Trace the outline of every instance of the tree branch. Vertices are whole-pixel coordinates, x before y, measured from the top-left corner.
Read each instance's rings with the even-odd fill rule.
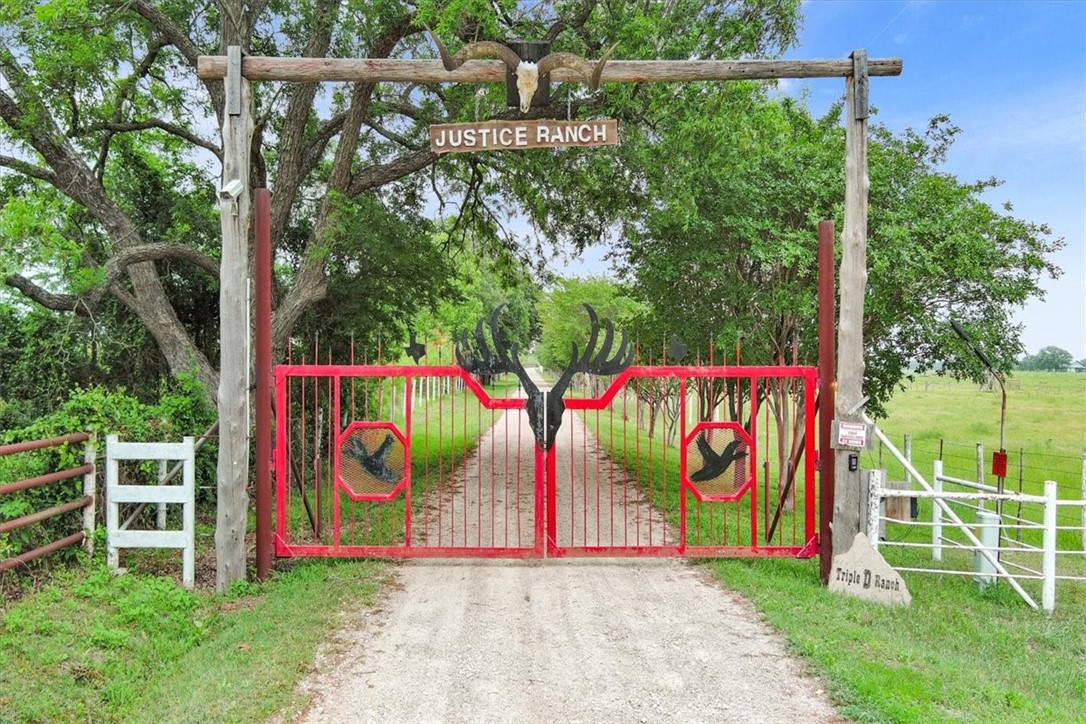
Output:
[[[213,143],[177,125],[158,119],[147,119],[140,121],[122,122],[110,121],[95,123],[84,128],[81,135],[103,130],[113,133],[122,133],[153,129],[157,129],[180,138],[209,151],[222,160],[222,149]]]
[[[548,29],[547,33],[543,36],[542,40],[549,43],[554,41],[564,30],[569,29],[579,30],[584,27],[595,8],[598,4],[598,0],[587,0],[582,6],[578,14],[569,20],[559,19]]]
[[[348,195],[354,197],[371,189],[376,188],[426,167],[436,161],[440,155],[430,151],[429,146],[400,157],[388,163],[369,166],[354,176],[347,191]]]
[[[0,166],[8,167],[24,175],[32,177],[52,184],[56,184],[56,177],[54,173],[49,170],[21,160],[8,156],[0,155]]]
[[[141,262],[168,259],[177,259],[187,261],[218,278],[220,273],[219,262],[195,249],[184,245],[166,242],[155,242],[127,248],[119,251],[106,262],[106,277],[103,287],[108,289],[121,277],[129,265]]]
[[[416,151],[420,149],[420,145],[400,134],[386,129],[383,125],[376,121],[371,119],[366,119],[365,124],[383,137],[391,141],[403,146],[409,150]]]
[[[195,70],[200,51],[184,32],[163,13],[144,0],[110,0],[111,4],[122,9],[131,9],[142,17],[160,32],[182,55],[190,67]],[[216,81],[202,81],[219,116],[220,124],[224,100],[223,84]]]
[[[23,276],[15,274],[5,277],[5,284],[20,291],[23,295],[42,306],[53,311],[76,312],[87,316],[88,310],[81,303],[81,299],[76,295],[52,293]]]

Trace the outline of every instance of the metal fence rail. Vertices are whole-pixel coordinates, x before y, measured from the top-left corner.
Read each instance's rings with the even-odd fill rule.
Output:
[[[82,530],[0,561],[0,572],[23,566],[36,559],[71,545],[83,543],[88,552],[92,552],[95,509],[95,457],[93,437],[88,433],[77,433],[69,435],[45,439],[26,441],[0,446],[0,457],[84,443],[84,465],[55,471],[0,485],[0,495],[7,495],[78,478],[83,480],[83,495],[77,499],[0,522],[0,534],[6,534],[43,521],[78,510],[83,510]]]
[[[1039,606],[1019,582],[1038,580],[1041,584],[1041,608],[1050,613],[1055,607],[1057,581],[1086,581],[1086,568],[1082,567],[1083,550],[1068,548],[1069,533],[1078,532],[1086,545],[1086,521],[1082,526],[1069,524],[1058,516],[1061,507],[1086,509],[1085,501],[1060,499],[1057,483],[1050,480],[1044,483],[1044,495],[999,492],[984,483],[944,474],[942,461],[935,460],[930,484],[876,426],[875,432],[891,455],[903,465],[920,489],[904,490],[886,487],[878,470],[872,474],[868,492],[868,533],[874,545],[907,549],[928,549],[937,566],[895,565],[896,570],[951,575],[970,575],[982,580],[1005,580],[1033,609]],[[933,501],[931,520],[902,520],[880,514],[881,500],[891,497]],[[909,528],[930,529],[930,543],[900,540],[879,540],[878,532],[883,522]],[[941,567],[945,549],[972,554],[975,570],[955,570]],[[965,523],[958,513],[964,509],[975,512],[977,523]],[[1070,570],[1059,571],[1056,564],[1063,559]],[[998,531],[994,537],[984,534],[992,530]],[[946,490],[948,485],[962,490]]]

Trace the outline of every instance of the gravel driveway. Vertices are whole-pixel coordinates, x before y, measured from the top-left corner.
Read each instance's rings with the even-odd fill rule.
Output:
[[[393,582],[371,610],[345,612],[342,629],[320,648],[313,669],[299,687],[312,697],[299,722],[802,722],[841,721],[817,680],[809,676],[747,601],[723,589],[698,568],[676,560],[583,559],[536,561],[424,561],[397,565]],[[491,460],[487,445],[504,445],[506,431],[525,423],[523,412],[509,412],[519,418],[511,425],[502,420],[480,441],[478,460]],[[647,508],[636,515],[653,515]]]

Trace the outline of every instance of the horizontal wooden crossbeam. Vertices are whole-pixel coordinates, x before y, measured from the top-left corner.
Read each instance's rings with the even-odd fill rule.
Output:
[[[248,56],[242,59],[242,74],[250,80],[273,80],[295,82],[345,81],[353,82],[476,83],[497,83],[506,81],[506,67],[500,60],[472,60],[453,71],[447,71],[439,60],[305,58]],[[853,75],[853,60],[706,60],[682,61],[640,60],[611,60],[602,73],[602,82],[626,83],[745,80],[791,78],[846,77]],[[224,79],[227,66],[227,56],[199,56],[197,68],[198,77],[203,80]],[[868,73],[872,76],[898,76],[902,71],[902,60],[898,58],[868,59]],[[581,75],[569,69],[557,68],[549,76],[555,81],[584,81]]]

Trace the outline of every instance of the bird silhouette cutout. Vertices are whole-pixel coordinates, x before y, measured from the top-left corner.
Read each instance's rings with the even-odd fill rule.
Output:
[[[385,438],[371,454],[361,439],[353,436],[350,440],[353,449],[347,451],[350,456],[359,462],[365,471],[380,481],[392,484],[398,483],[402,477],[402,473],[393,470],[388,467],[387,459],[395,442],[395,438],[391,433],[387,433]]]
[[[703,482],[713,480],[725,473],[734,462],[746,456],[746,451],[738,452],[739,447],[743,444],[743,440],[737,439],[727,444],[721,453],[716,453],[708,441],[703,431],[696,440],[697,447],[703,459],[703,467],[690,476],[690,480],[696,482]]]

